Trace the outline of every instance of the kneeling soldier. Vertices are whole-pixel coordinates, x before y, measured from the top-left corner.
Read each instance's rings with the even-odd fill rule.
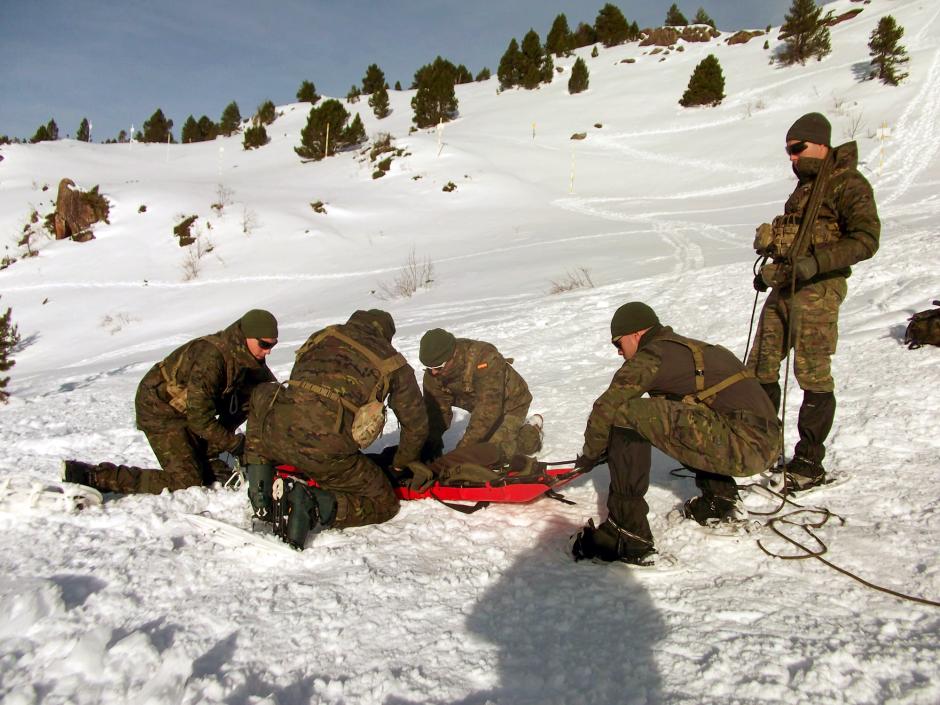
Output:
[[[312,334],[296,354],[296,359],[287,386],[263,385],[253,394],[247,429],[246,456],[250,498],[257,518],[271,518],[274,464],[294,465],[302,478],[316,480],[317,488],[295,481],[288,498],[287,541],[302,550],[308,531],[331,527],[343,528],[384,522],[394,517],[400,504],[385,473],[360,450],[377,440],[385,421],[384,404],[386,396],[401,426],[401,439],[392,464],[398,469],[417,459],[427,435],[427,417],[413,369],[391,344],[395,329],[392,317],[382,310],[356,311],[345,324],[332,326]]]
[[[734,477],[758,474],[773,464],[779,448],[780,426],[772,403],[755,378],[732,353],[722,347],[679,336],[663,325],[649,305],[634,301],[618,308],[611,322],[611,341],[625,362],[615,374],[609,388],[596,400],[587,423],[584,447],[575,464],[586,471],[606,458],[611,474],[607,520],[595,528],[592,521],[576,535],[572,549],[575,559],[592,558],[646,565],[653,561],[654,541],[647,518],[648,506],[644,498],[649,486],[652,445],[694,471],[702,495],[685,502],[684,514],[702,524],[735,517],[740,505]]]
[[[506,358],[490,343],[455,337],[444,329],[433,329],[424,334],[420,342],[419,358],[425,367],[423,389],[429,424],[428,442],[423,453],[423,460],[430,461],[440,456],[443,449],[442,437],[453,421],[452,406],[470,411],[469,423],[454,452],[438,462],[446,465],[473,462],[488,466],[494,462],[508,463],[516,455],[532,455],[542,448],[540,417],[533,423],[527,423],[526,418],[532,398],[525,381]]]
[[[189,341],[151,368],[139,384],[135,401],[137,427],[144,432],[163,471],[103,463],[96,465],[73,460],[65,461],[63,479],[107,491],[125,493],[154,493],[210,484],[232,472],[217,456],[224,451],[238,457],[242,453],[245,437],[234,432],[247,418],[249,398],[256,386],[275,379],[264,360],[277,342],[278,331],[276,318],[268,311],[254,309],[222,331]]]

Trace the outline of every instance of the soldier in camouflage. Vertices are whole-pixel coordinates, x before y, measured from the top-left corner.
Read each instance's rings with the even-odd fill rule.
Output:
[[[428,441],[422,454],[423,461],[434,461],[443,451],[442,436],[452,423],[454,406],[470,411],[470,420],[455,450],[433,463],[437,469],[469,463],[487,466],[507,463],[516,455],[532,455],[541,449],[541,431],[538,425],[525,422],[532,397],[524,380],[508,360],[490,343],[455,337],[444,329],[434,329],[425,333],[420,342],[419,357],[425,368],[423,388],[429,423]]]
[[[139,384],[135,401],[137,425],[145,434],[163,471],[106,463],[95,465],[72,460],[66,461],[64,479],[107,491],[125,493],[152,493],[208,485],[231,474],[226,464],[217,457],[224,452],[240,457],[245,437],[235,431],[247,418],[250,396],[255,387],[275,379],[264,360],[277,342],[277,321],[269,311],[254,309],[220,332],[189,341],[151,368]]]
[[[780,425],[771,402],[752,373],[727,349],[678,335],[661,324],[655,312],[644,303],[632,302],[619,307],[611,321],[611,340],[624,361],[606,391],[596,400],[586,426],[584,445],[575,465],[586,472],[606,458],[611,474],[607,519],[596,528],[591,520],[575,537],[572,549],[575,559],[590,558],[647,565],[654,560],[654,541],[647,518],[648,506],[644,498],[649,486],[652,445],[693,471],[702,494],[684,503],[684,514],[704,525],[739,516],[742,510],[733,477],[759,474],[773,462],[779,442]]]
[[[346,323],[315,332],[298,351],[287,386],[263,385],[253,394],[247,428],[246,456],[250,495],[257,517],[267,516],[271,505],[270,489],[276,463],[294,466],[302,477],[315,480],[318,486],[296,491],[309,493],[302,503],[311,528],[348,527],[386,522],[397,514],[400,504],[385,473],[360,449],[370,443],[356,438],[354,423],[366,405],[388,401],[401,427],[400,441],[393,462],[398,469],[417,459],[427,436],[427,417],[414,371],[391,343],[395,328],[392,317],[382,310],[356,311]],[[302,549],[306,530],[291,542]],[[297,482],[295,488],[307,487]]]
[[[858,152],[855,141],[831,148],[831,125],[822,114],[812,113],[800,117],[786,134],[786,150],[799,183],[784,206],[784,214],[759,228],[755,248],[770,260],[755,279],[754,285],[760,292],[772,287],[762,311],[757,331],[747,362],[779,411],[781,396],[779,369],[791,346],[794,351],[794,372],[804,395],[798,418],[799,441],[784,473],[788,487],[799,490],[825,483],[825,442],[833,422],[836,406],[831,360],[837,346],[839,308],[845,297],[852,265],[872,257],[878,249],[881,228],[871,186],[857,169]],[[806,226],[811,228],[807,250],[792,257],[788,251],[815,188],[821,200],[816,220]],[[817,178],[827,160],[824,178]]]

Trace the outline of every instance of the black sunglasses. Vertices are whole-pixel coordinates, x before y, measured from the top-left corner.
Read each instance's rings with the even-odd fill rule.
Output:
[[[787,154],[792,156],[800,154],[808,148],[808,143],[804,141],[800,141],[786,146],[785,150]]]
[[[262,349],[267,350],[271,350],[277,344],[278,340],[271,341],[267,341],[263,339],[257,339],[258,346]]]

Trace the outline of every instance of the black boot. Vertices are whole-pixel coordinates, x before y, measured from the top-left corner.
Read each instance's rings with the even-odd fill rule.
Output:
[[[287,495],[288,511],[284,540],[299,550],[303,550],[309,532],[316,533],[332,525],[336,515],[336,500],[333,494],[318,487],[309,486],[301,479],[293,481],[293,486]]]
[[[683,507],[683,513],[686,518],[694,519],[699,524],[705,526],[731,520],[744,518],[746,513],[740,500],[735,480],[728,476],[698,470],[694,470],[696,477],[696,486],[702,490],[702,496],[692,498],[686,501]]]
[[[833,392],[818,392],[804,391],[803,399],[798,418],[798,430],[800,439],[796,446],[794,455],[821,467],[825,454],[825,441],[832,427],[836,408],[836,400]]]
[[[248,464],[245,469],[248,483],[248,494],[251,504],[254,518],[267,522],[273,522],[273,507],[272,488],[275,472],[272,464]]]
[[[761,386],[771,401],[777,414],[779,414],[781,401],[781,390],[779,382],[773,382],[771,383],[761,383]]]
[[[642,566],[654,565],[656,551],[651,540],[628,532],[618,527],[609,519],[596,528],[592,520],[574,536],[571,551],[576,562],[583,559],[596,559],[607,562],[621,562]]]
[[[95,478],[94,473],[98,466],[80,461],[74,460],[65,460],[63,464],[62,481],[77,484],[98,489],[95,484]]]

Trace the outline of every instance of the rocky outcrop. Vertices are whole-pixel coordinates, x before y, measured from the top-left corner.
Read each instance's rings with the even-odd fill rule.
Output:
[[[639,46],[672,46],[680,39],[689,42],[707,42],[721,35],[719,31],[707,25],[693,25],[680,28],[668,26],[643,30],[641,34],[645,35]]]
[[[53,222],[56,240],[70,238],[79,242],[84,242],[95,238],[90,228],[97,222],[108,222],[110,206],[106,198],[99,193],[97,185],[87,192],[80,191],[71,179],[63,178],[59,184]]]
[[[725,40],[728,45],[745,44],[755,37],[763,36],[765,32],[761,30],[740,30]]]

